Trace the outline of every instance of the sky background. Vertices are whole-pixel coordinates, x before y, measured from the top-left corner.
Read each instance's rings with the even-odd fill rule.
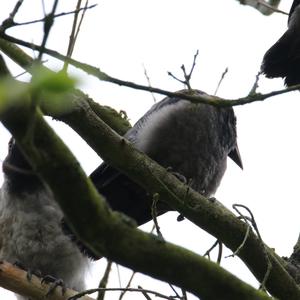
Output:
[[[288,16],[277,14],[267,17],[250,7],[241,5],[236,0],[151,0],[103,0],[90,2],[99,4],[96,8],[87,11],[73,56],[77,60],[94,65],[114,77],[148,85],[144,70],[146,69],[152,86],[174,91],[182,89],[182,85],[166,74],[170,71],[178,77],[182,76],[180,66],[184,63],[189,70],[195,51],[200,50],[191,83],[192,87],[213,95],[223,71],[228,67],[228,72],[218,92],[218,96],[233,99],[246,96],[251,90],[264,53],[285,32]],[[252,210],[264,241],[281,256],[289,256],[299,234],[299,188],[300,146],[298,141],[299,117],[299,92],[294,92],[256,103],[234,108],[237,116],[238,142],[244,166],[243,172],[229,160],[228,169],[215,197],[230,209],[233,203],[244,204]],[[155,102],[151,94],[102,82],[71,67],[69,71],[79,79],[79,87],[101,104],[111,106],[117,110],[125,110],[133,125]],[[163,235],[167,240],[203,254],[216,240],[188,221],[176,222],[177,213],[169,213],[159,219]],[[56,121],[49,121],[74,153],[88,175],[102,161],[78,135],[66,126]],[[50,35],[47,47],[65,54],[72,22],[72,16],[57,18]],[[40,44],[43,33],[41,23],[11,29],[7,32],[30,42]],[[223,258],[221,265],[257,288],[258,283],[238,258]],[[43,17],[42,1],[25,1],[15,21],[28,21]],[[154,289],[168,295],[173,293],[168,285],[137,275],[131,286],[141,285],[145,288]],[[283,88],[282,79],[260,79],[258,92],[268,92]],[[94,264],[89,275],[89,287],[96,287],[106,265],[103,260]],[[7,152],[8,132],[0,126],[0,158],[2,162]],[[7,18],[16,1],[2,1],[0,8],[0,22]],[[72,11],[77,1],[61,1],[58,11]],[[119,287],[119,281],[115,266],[110,282],[110,287]],[[48,57],[47,66],[57,70],[61,69],[61,63]],[[122,287],[126,284],[131,272],[120,269]],[[5,58],[14,75],[20,74],[23,70]],[[283,0],[279,8],[288,12],[292,1]],[[142,299],[141,295],[128,294],[126,299]],[[3,299],[15,299],[12,295],[3,291]],[[118,299],[118,293],[111,293],[106,299]],[[149,231],[153,225],[147,224],[142,228]],[[158,102],[164,96],[154,95]],[[33,56],[37,54],[26,49],[27,53]],[[28,74],[19,79],[28,80]],[[230,254],[230,250],[225,250],[224,256]],[[47,1],[49,12],[51,1]],[[0,184],[4,179],[0,173]]]

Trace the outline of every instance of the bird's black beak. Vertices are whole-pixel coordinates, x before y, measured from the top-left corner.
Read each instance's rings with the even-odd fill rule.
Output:
[[[235,147],[228,155],[242,170],[243,168],[243,166],[239,150],[237,144]]]

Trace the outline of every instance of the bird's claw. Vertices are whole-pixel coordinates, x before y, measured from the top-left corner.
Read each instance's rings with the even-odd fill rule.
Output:
[[[57,287],[60,286],[61,286],[62,290],[62,294],[64,295],[66,291],[66,287],[64,281],[62,279],[58,279],[50,275],[47,275],[43,277],[41,281],[42,285],[44,283],[49,283],[51,284],[49,289],[46,295],[46,297],[52,294]]]

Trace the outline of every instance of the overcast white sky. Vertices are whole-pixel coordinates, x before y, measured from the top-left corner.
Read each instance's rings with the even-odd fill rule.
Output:
[[[143,69],[144,65],[153,86],[175,91],[182,89],[182,85],[168,76],[167,70],[181,77],[180,64],[190,66],[195,52],[199,48],[199,55],[191,86],[213,94],[222,73],[227,66],[229,70],[217,95],[230,99],[246,96],[252,87],[264,52],[279,38],[286,28],[287,16],[275,14],[267,18],[251,7],[241,5],[235,0],[166,0],[162,1],[128,0],[94,0],[99,5],[87,13],[73,57],[78,60],[95,65],[112,76],[140,83],[147,84]],[[298,91],[258,103],[235,108],[238,121],[238,140],[244,166],[243,172],[229,160],[227,172],[215,197],[230,208],[235,202],[247,205],[254,214],[264,241],[280,255],[289,256],[298,236],[300,219],[298,215],[299,189],[300,146],[298,140],[300,124],[299,112],[300,108]],[[133,123],[148,110],[153,103],[153,97],[147,93],[101,82],[81,72],[69,68],[80,80],[80,88],[102,104],[109,105],[118,110],[125,110]],[[210,247],[214,239],[186,220],[180,223],[175,222],[177,214],[171,213],[159,219],[163,234],[166,239],[202,254]],[[57,122],[52,122],[60,135],[73,151],[88,174],[102,161],[97,156],[82,140],[67,127]],[[63,53],[66,52],[72,17],[57,18],[47,46]],[[221,265],[256,287],[258,283],[237,258],[225,258]],[[40,25],[17,27],[9,32],[28,41],[40,43],[43,32]],[[32,20],[42,16],[41,1],[25,1],[16,21]],[[158,289],[167,295],[172,293],[168,285],[155,283],[141,276],[137,276],[133,282],[133,286],[141,285],[145,288]],[[259,85],[259,92],[267,92],[284,87],[281,80],[270,80],[262,78]],[[2,161],[6,155],[9,135],[4,128],[0,126],[0,157]],[[15,1],[2,1],[0,8],[0,23],[9,15]],[[94,279],[88,287],[95,287],[104,270],[104,262],[96,264],[92,272]],[[73,9],[75,1],[60,1],[69,6],[60,6],[59,11],[68,11]],[[58,62],[50,58],[46,65],[58,69],[62,65]],[[126,285],[130,273],[121,271],[122,286]],[[282,0],[281,9],[288,11],[292,1]],[[22,73],[20,69],[7,59],[14,74]],[[114,272],[110,285],[116,287],[120,285]],[[126,299],[141,299],[141,295],[129,294]],[[4,291],[2,299],[15,299]],[[106,299],[117,299],[118,294],[109,294]],[[155,95],[157,100],[163,99],[161,95]],[[32,51],[26,50],[29,54],[33,55]],[[1,173],[0,182],[4,181]],[[149,230],[149,224],[144,227]],[[225,251],[226,256],[231,251]]]

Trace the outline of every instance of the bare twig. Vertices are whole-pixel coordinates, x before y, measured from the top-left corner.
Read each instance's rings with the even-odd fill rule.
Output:
[[[219,248],[217,259],[217,263],[220,264],[221,262],[222,255],[223,249],[222,244],[219,240],[215,240],[217,241],[205,252],[203,256],[208,256],[209,260],[210,258],[210,254],[212,250],[218,246]]]
[[[141,292],[146,299],[147,300],[153,300],[151,298],[147,293],[142,287],[143,286],[138,285],[140,286],[137,287],[143,291]]]
[[[144,74],[145,76],[149,87],[152,87],[151,83],[150,78],[148,75],[147,70],[144,64],[143,63]],[[157,101],[154,94],[151,92],[152,97],[154,101],[155,104]]]
[[[10,13],[8,18],[3,21],[0,27],[0,30],[4,30],[9,27],[14,26],[15,22],[14,23],[14,19],[19,9],[23,3],[24,0],[18,0],[15,5],[13,11]]]
[[[95,293],[95,292],[99,292],[99,290],[112,291],[122,291],[126,290],[128,292],[136,292],[152,294],[159,298],[171,300],[174,299],[178,299],[177,296],[167,296],[152,290],[143,289],[139,288],[127,288],[129,289],[121,288],[110,288],[102,289],[99,288],[95,289],[90,289],[77,294],[77,295],[71,297],[66,300],[73,300],[80,299],[82,296]]]
[[[41,61],[43,56],[44,50],[47,40],[49,36],[50,31],[53,25],[55,17],[55,12],[57,8],[58,2],[60,0],[54,0],[52,10],[49,14],[45,16],[44,21],[44,32],[43,39],[41,45],[41,47],[39,51],[38,60]]]
[[[173,291],[176,297],[181,298],[179,294],[177,292],[173,286],[174,285],[169,284],[170,287]]]
[[[169,77],[170,76],[177,81],[178,81],[183,84],[187,87],[187,89],[192,90],[190,82],[192,75],[193,72],[196,64],[196,60],[199,53],[199,50],[197,50],[195,54],[193,59],[193,63],[191,69],[189,73],[186,72],[186,69],[184,64],[181,65],[181,68],[183,72],[184,76],[184,80],[182,80],[177,77],[170,72],[168,72]]]
[[[259,71],[256,76],[255,79],[255,81],[249,93],[250,97],[251,95],[255,95],[258,87],[259,87],[258,83],[260,78],[260,76],[262,73],[263,72]]]
[[[182,289],[182,300],[188,300],[187,295],[187,294],[186,290]]]
[[[78,23],[78,18],[81,5],[81,0],[78,0],[77,2],[77,6],[74,15],[73,23],[71,33],[69,38],[69,42],[68,46],[67,55],[69,57],[71,57],[73,52],[78,35],[80,31],[81,26],[88,4],[88,0],[86,0],[83,12],[80,20],[78,25],[77,21]],[[66,60],[64,63],[63,69],[66,73],[68,67],[68,63]]]
[[[5,23],[7,22],[6,20],[1,24],[0,29],[1,30],[5,30],[12,27],[19,26],[29,25],[42,22],[45,22],[45,17],[43,18],[30,21],[22,22],[18,23],[13,21],[12,23]],[[97,4],[94,4],[89,6],[80,8],[77,10],[75,10],[67,12],[62,12],[54,15],[54,18],[56,18],[78,13],[81,11],[85,11],[89,9],[91,9],[97,6]]]
[[[223,243],[220,241],[218,241],[219,248],[217,260],[217,264],[219,264],[220,266],[222,257],[223,249]]]
[[[244,220],[248,223],[248,219],[249,220],[259,239],[261,243],[263,250],[267,263],[267,269],[263,279],[260,285],[260,289],[265,290],[266,290],[265,286],[266,282],[269,277],[272,267],[272,265],[268,252],[264,243],[262,239],[257,225],[253,214],[249,208],[247,206],[239,204],[234,204],[233,207]],[[238,207],[240,207],[244,209],[249,213],[250,217],[245,217],[238,209]]]
[[[128,289],[131,285],[133,279],[136,273],[137,272],[133,271],[131,276],[125,288]],[[119,300],[123,300],[122,299],[126,293],[127,291],[128,290],[124,290],[120,295]]]
[[[219,89],[221,85],[221,84],[223,81],[225,77],[228,72],[228,68],[227,66],[222,74],[217,86],[215,91],[214,94],[215,95],[217,95]]]
[[[245,234],[242,242],[238,247],[232,254],[225,257],[225,258],[232,257],[233,257],[239,254],[240,251],[244,246],[249,236],[251,227],[248,221],[249,221],[249,218],[245,217],[247,216],[241,215],[240,214],[239,219],[243,219],[247,225],[246,233]]]
[[[107,260],[107,266],[105,270],[104,274],[99,284],[99,288],[106,288],[108,281],[109,275],[111,271],[112,261]],[[103,300],[105,295],[105,290],[103,290],[98,292],[97,300]]]
[[[164,240],[162,233],[161,233],[159,225],[157,219],[157,203],[159,200],[159,194],[155,193],[153,196],[153,199],[151,209],[152,218],[154,223],[155,227],[158,237]]]
[[[116,264],[116,266],[118,277],[118,282],[120,289],[122,287],[121,276],[120,269],[118,264]]]

